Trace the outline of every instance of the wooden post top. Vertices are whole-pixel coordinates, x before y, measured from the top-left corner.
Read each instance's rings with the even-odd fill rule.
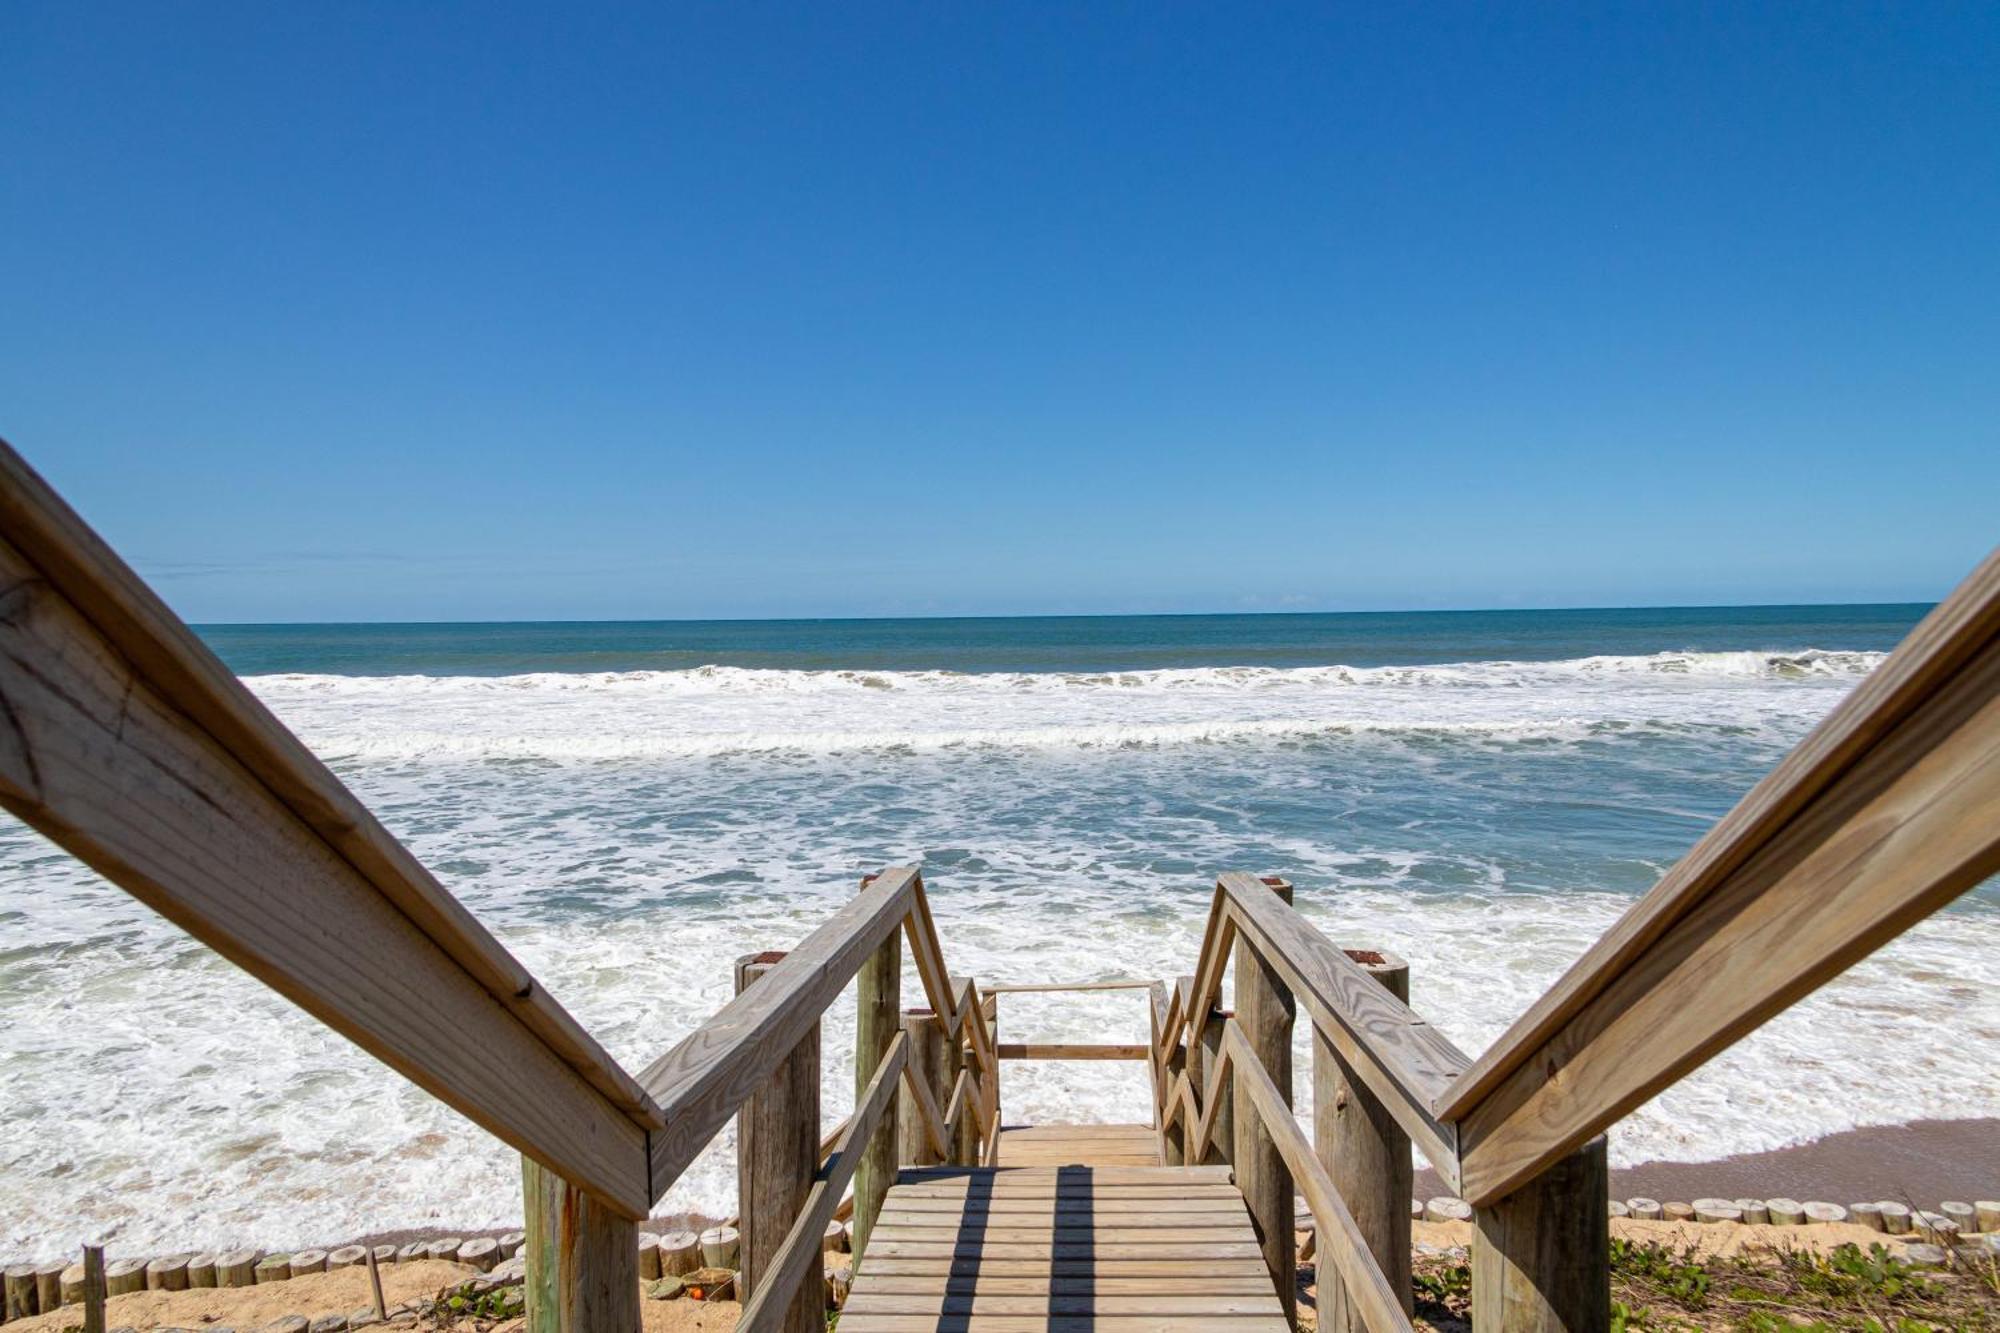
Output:
[[[1409,966],[1408,961],[1390,951],[1375,949],[1342,949],[1343,953],[1355,964],[1370,974],[1392,974],[1399,971],[1407,973]]]

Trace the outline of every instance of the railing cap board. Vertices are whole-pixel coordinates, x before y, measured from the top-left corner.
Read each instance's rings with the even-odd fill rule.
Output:
[[[566,1172],[618,1210],[642,1208],[645,1125],[658,1119],[641,1093],[464,910],[12,451],[0,443],[0,578],[11,604],[0,674],[15,722],[7,745],[0,746],[0,802],[146,905],[503,1140]]]
[[[917,867],[904,866],[882,872],[869,889],[850,900],[759,978],[640,1074],[640,1083],[664,1110],[667,1126],[651,1136],[651,1194],[657,1201],[748,1096],[764,1083],[874,950],[909,917],[921,886]]]
[[[1258,878],[1232,871],[1219,877],[1217,893],[1238,936],[1247,939],[1263,961],[1280,973],[1297,1001],[1449,1184],[1457,1185],[1457,1138],[1454,1127],[1435,1118],[1429,1108],[1471,1062],[1447,1037],[1407,1006]]]
[[[1619,980],[1640,956],[1770,842],[1810,803],[1831,788],[1865,752],[1885,737],[2000,632],[2000,549],[1996,549],[1942,602],[1916,626],[1891,656],[1870,674],[1715,826],[1434,1102],[1433,1110],[1441,1119],[1460,1119],[1546,1044],[1583,1007]]]
[[[122,653],[133,669],[260,780],[302,821],[317,832],[497,999],[517,1011],[547,1044],[645,1128],[656,1127],[659,1116],[636,1083],[498,941],[250,691],[4,440],[0,440],[0,531]]]
[[[1596,966],[1616,974],[1460,1120],[1463,1194],[1479,1203],[1502,1197],[1569,1150],[2000,868],[2000,555],[1995,555],[1877,671],[1909,679],[1913,652],[1926,664],[1949,659],[1953,670],[1925,672],[1921,699],[1875,692],[1861,713],[1838,711],[1826,729],[1839,737],[1865,731],[1874,739],[1830,777],[1814,770],[1815,794],[1731,871],[1706,882],[1698,910],[1684,911],[1642,951]],[[1940,621],[1958,629],[1945,641],[1926,628]],[[1681,889],[1687,881],[1670,872],[1665,887]]]

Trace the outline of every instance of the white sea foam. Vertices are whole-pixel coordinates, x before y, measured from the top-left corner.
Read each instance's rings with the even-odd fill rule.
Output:
[[[1814,650],[1795,653],[1681,653],[1544,662],[1492,662],[1420,667],[1215,667],[1119,673],[991,673],[756,670],[713,666],[681,671],[434,677],[262,676],[249,683],[323,754],[361,759],[442,758],[642,759],[775,752],[831,754],[876,749],[1128,747],[1353,733],[1463,734],[1504,739],[1573,739],[1624,727],[1782,727],[1822,710],[1827,700],[1811,688],[1773,692],[1759,687],[1775,682],[1843,689],[1870,669],[1881,654]]]
[[[1344,943],[1390,948],[1412,959],[1416,1005],[1469,1052],[1484,1048],[1719,813],[1878,660],[1868,653],[1672,655],[1408,668],[1221,669],[1087,675],[704,671],[492,678],[265,676],[252,683],[629,1068],[653,1058],[727,999],[731,957],[796,941],[850,894],[858,872],[920,858],[953,971],[996,981],[1181,975],[1193,964],[1206,888],[1219,868],[1281,871],[1298,883],[1300,907]],[[504,1148],[22,829],[0,826],[0,1253],[53,1256],[90,1231],[124,1254],[249,1240],[276,1246],[332,1241],[390,1225],[470,1227],[514,1222],[518,1174]],[[1975,984],[2000,948],[2000,911],[1989,894],[1924,924],[1629,1118],[1613,1136],[1613,1160],[1696,1159],[1768,1148],[1863,1124],[2000,1113],[2000,988]],[[1009,1119],[1143,1119],[1147,1103],[1137,1065],[1022,1065],[1007,1071]],[[1000,1021],[1010,1039],[1136,1039],[1147,1027],[1139,997],[1007,997]],[[727,1133],[677,1184],[660,1211],[732,1209],[734,1144]],[[851,1104],[852,1004],[841,1001],[825,1019],[825,1116]]]

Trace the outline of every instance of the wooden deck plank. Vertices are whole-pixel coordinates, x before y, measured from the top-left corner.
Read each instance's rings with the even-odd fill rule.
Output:
[[[1105,1225],[1000,1227],[975,1222],[967,1224],[926,1227],[880,1225],[870,1241],[927,1243],[989,1246],[1050,1241],[1058,1245],[1093,1246],[1126,1244],[1171,1245],[1179,1247],[1236,1242],[1248,1232],[1237,1226],[1130,1227]]]
[[[1144,1215],[1155,1211],[1164,1192],[1128,1193],[1116,1196],[1081,1192],[1066,1194],[1028,1195],[1013,1193],[982,1194],[976,1191],[959,1191],[952,1195],[925,1193],[906,1193],[898,1198],[897,1208],[905,1212],[954,1214],[977,1211],[1046,1214],[1061,1212]],[[1237,1194],[1220,1189],[1198,1193],[1174,1191],[1175,1209],[1192,1211],[1211,1210],[1235,1212],[1240,1207]]]
[[[840,1319],[841,1333],[1208,1333],[1208,1329],[1219,1329],[1224,1333],[1290,1333],[1282,1315],[858,1315],[851,1324],[845,1316]]]
[[[1242,1200],[1222,1169],[1112,1168],[1113,1184],[1097,1185],[1098,1170],[992,1168],[951,1173],[908,1171],[890,1192],[841,1319],[843,1333],[897,1333],[901,1330],[1101,1330],[1107,1333],[1162,1333],[1214,1329],[1227,1333],[1281,1333],[1287,1324]],[[1117,1142],[1132,1127],[1101,1127],[1095,1142]]]
[[[1236,1211],[1225,1201],[1202,1200],[1199,1207],[1185,1209],[1177,1202],[1168,1212],[1155,1205],[1137,1205],[1143,1210],[1126,1213],[1081,1207],[1074,1209],[987,1209],[983,1206],[960,1209],[915,1209],[901,1205],[881,1216],[884,1227],[1077,1227],[1205,1227],[1236,1222]]]
[[[1149,1126],[1130,1124],[1094,1125],[1051,1124],[1047,1125],[1003,1127],[1000,1133],[998,1163],[1002,1167],[1030,1167],[1153,1168],[1162,1166],[1157,1132]]]
[[[1182,1259],[1026,1259],[981,1257],[941,1258],[879,1256],[871,1253],[867,1258],[864,1277],[868,1281],[889,1277],[1011,1278],[1046,1279],[1143,1278],[1184,1277],[1192,1270]],[[1261,1259],[1219,1260],[1202,1265],[1198,1272],[1218,1279],[1252,1277],[1268,1285],[1269,1277]]]
[[[852,1296],[843,1310],[843,1321],[871,1314],[976,1316],[987,1315],[1122,1316],[1159,1315],[1279,1315],[1282,1311],[1275,1295],[1268,1291],[1259,1295],[1196,1294],[1186,1295],[1143,1294],[1139,1295],[1083,1294],[973,1295],[871,1292]]]
[[[1052,1275],[1015,1276],[930,1274],[868,1274],[869,1293],[921,1294],[932,1293],[992,1295],[1068,1295],[1094,1293],[1106,1295],[1193,1294],[1272,1295],[1269,1278],[1260,1271],[1244,1276],[1222,1276],[1175,1274],[1111,1277],[1091,1275],[1068,1276]]]
[[[1225,1165],[1165,1167],[1149,1169],[1109,1169],[1101,1171],[1058,1171],[1052,1168],[1000,1169],[981,1167],[908,1167],[899,1172],[896,1185],[975,1180],[992,1184],[1037,1179],[1055,1179],[1059,1174],[1068,1179],[1093,1179],[1100,1183],[1112,1182],[1163,1185],[1182,1183],[1232,1183],[1231,1169]]]

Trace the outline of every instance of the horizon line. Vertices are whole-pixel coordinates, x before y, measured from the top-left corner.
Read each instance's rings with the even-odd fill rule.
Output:
[[[1720,603],[1681,603],[1539,607],[1463,607],[1301,611],[1080,612],[815,616],[745,616],[631,617],[520,619],[427,619],[256,621],[187,621],[192,629],[424,626],[625,625],[648,624],[781,624],[876,623],[906,621],[957,621],[1254,618],[1326,616],[1400,616],[1489,614],[1512,615],[1615,611],[1717,611],[1849,607],[1935,607],[1936,598],[1895,601],[1842,602],[1834,601]]]

